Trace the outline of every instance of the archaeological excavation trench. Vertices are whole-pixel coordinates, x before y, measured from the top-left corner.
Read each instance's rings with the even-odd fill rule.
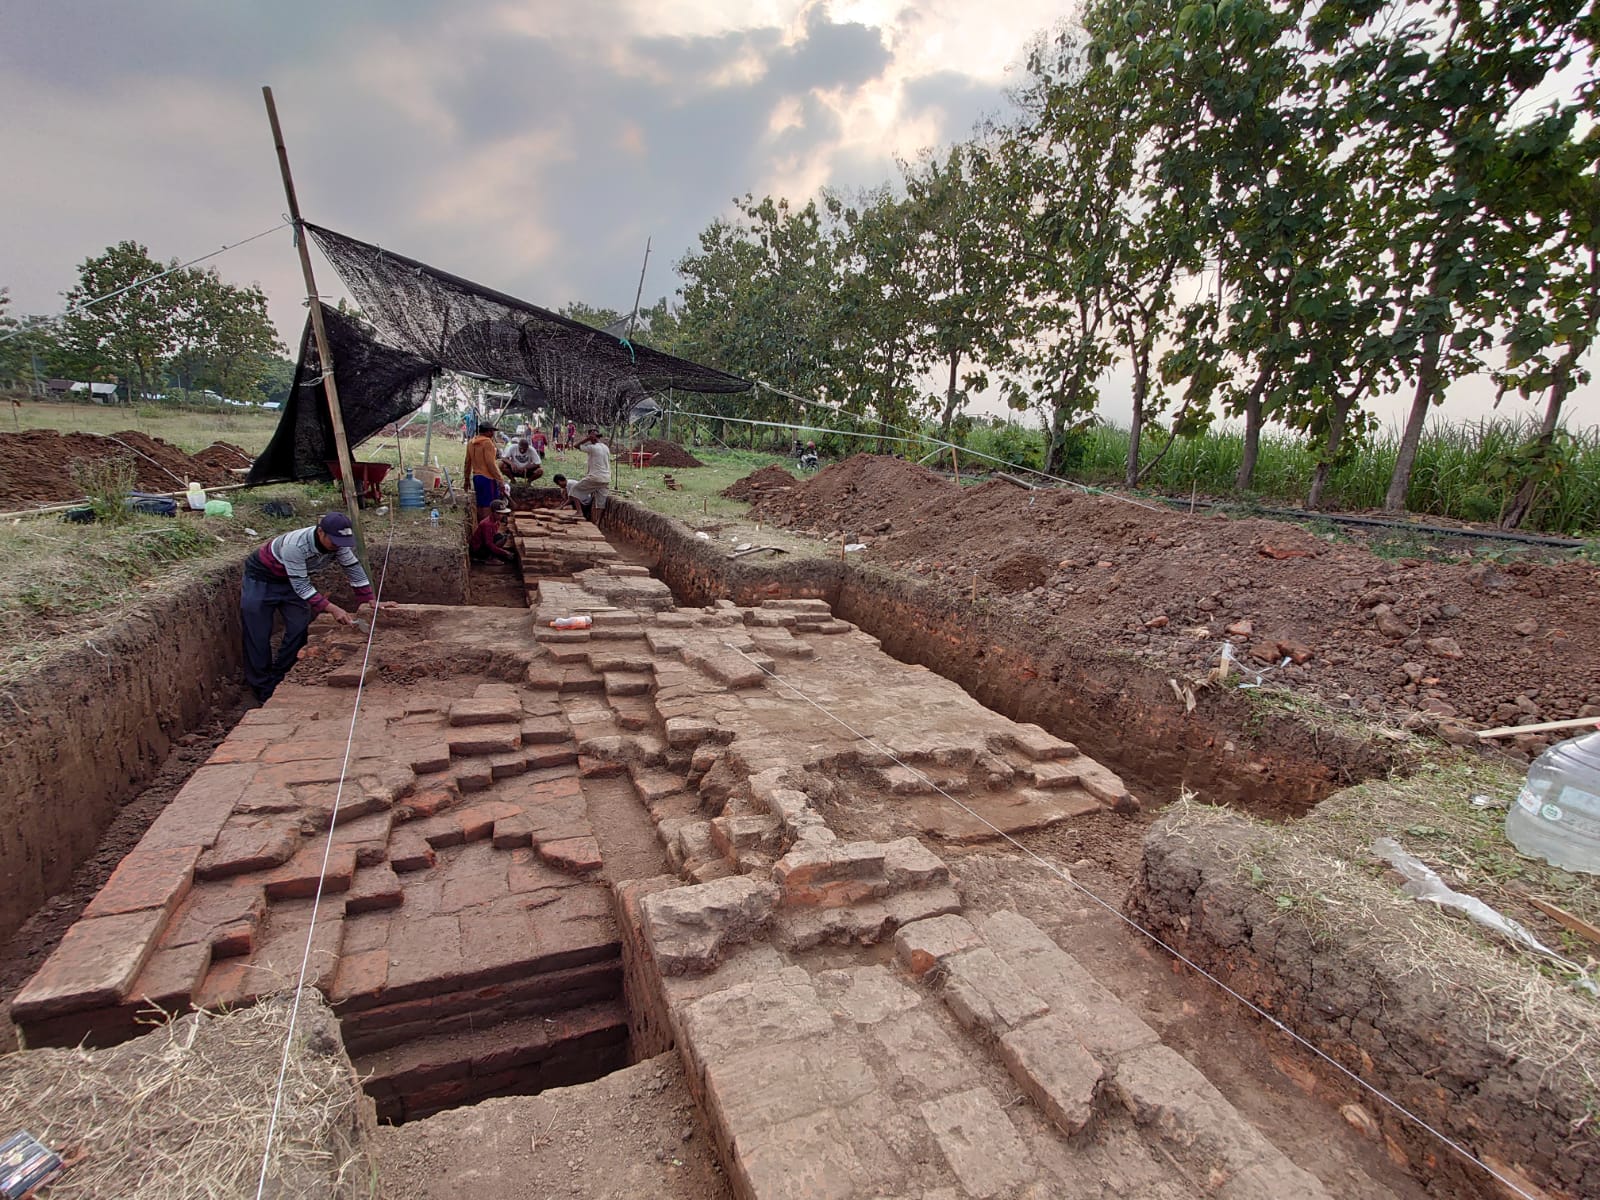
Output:
[[[904,583],[821,560],[762,570],[731,563],[661,516],[618,502],[603,533],[567,513],[537,508],[515,516],[520,573],[449,583],[435,603],[386,604],[363,672],[363,641],[351,631],[322,634],[269,703],[246,714],[162,812],[11,1005],[28,1046],[115,1043],[137,1035],[151,1012],[242,1007],[305,979],[328,999],[381,1122],[411,1127],[451,1108],[595,1081],[629,1064],[674,1051],[733,1194],[764,1197],[904,1194],[1284,1197],[1422,1195],[1406,1171],[1497,1194],[1402,1136],[1364,1145],[1324,1101],[1298,1103],[1317,1136],[1290,1137],[1255,1105],[1212,1082],[1051,930],[1047,914],[981,886],[1000,835],[1079,827],[1143,834],[1139,812],[1188,789],[1272,818],[1304,812],[1338,787],[1394,768],[1382,749],[1209,695],[1189,714],[1164,680],[1086,647],[1038,645],[1022,631],[973,621]],[[1503,1160],[1553,1179],[1542,1160],[1485,1134]],[[552,629],[554,618],[588,615],[588,629]]]

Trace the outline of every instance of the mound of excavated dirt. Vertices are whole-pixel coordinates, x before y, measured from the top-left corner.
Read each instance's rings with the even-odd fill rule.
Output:
[[[240,447],[231,443],[218,441],[191,456],[190,461],[201,469],[217,475],[228,476],[233,470],[250,467],[255,459]]]
[[[1009,593],[1024,592],[1043,585],[1054,571],[1054,562],[1036,553],[1025,551],[1020,553],[1009,555],[991,568],[985,575],[989,582],[996,590]]]
[[[736,481],[720,493],[723,497],[752,503],[759,500],[771,491],[778,489],[791,489],[799,484],[799,480],[787,470],[775,464],[769,464]]]
[[[644,439],[637,448],[655,455],[651,465],[655,467],[678,468],[687,468],[700,467],[705,465],[682,446],[676,443],[659,439]]]
[[[64,434],[50,429],[0,434],[0,504],[56,503],[80,498],[84,493],[71,476],[71,462],[102,462],[121,457],[133,461],[136,488],[160,493],[184,489],[192,479],[210,487],[235,481],[228,468],[249,465],[251,458],[242,450],[227,443],[216,443],[192,457],[169,443],[129,429],[112,435]]]
[[[826,467],[802,486],[762,498],[752,515],[794,528],[807,528],[828,534],[843,532],[856,536],[905,528],[908,522],[919,520],[924,509],[956,504],[961,494],[954,484],[926,468],[889,456],[857,455]]]
[[[1588,563],[1390,561],[1357,544],[1327,541],[1298,526],[1266,520],[1187,514],[1064,489],[1027,492],[999,480],[963,490],[922,468],[894,459],[858,455],[828,468],[800,486],[761,499],[753,512],[777,524],[827,535],[843,532],[869,541],[871,558],[968,593],[977,572],[980,591],[1050,636],[1088,639],[1127,650],[1180,677],[1199,678],[1217,663],[1225,639],[1248,668],[1337,704],[1377,713],[1395,707],[1486,724],[1516,724],[1600,713],[1600,571]],[[1538,750],[1542,740],[1528,739],[1521,749]]]

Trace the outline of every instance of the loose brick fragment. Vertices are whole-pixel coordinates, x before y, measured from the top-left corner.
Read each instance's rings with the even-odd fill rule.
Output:
[[[540,842],[537,851],[543,860],[564,871],[581,874],[600,869],[602,865],[602,858],[597,841],[591,837],[578,837],[552,841]]]
[[[896,933],[894,944],[897,956],[906,969],[919,978],[944,959],[982,944],[977,932],[970,923],[960,917],[946,915],[913,922],[904,926]]]

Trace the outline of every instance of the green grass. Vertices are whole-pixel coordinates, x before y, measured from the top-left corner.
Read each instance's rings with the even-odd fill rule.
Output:
[[[122,608],[179,572],[242,555],[262,540],[306,522],[318,499],[325,509],[337,493],[322,485],[282,485],[233,494],[233,518],[209,518],[183,511],[177,519],[135,515],[123,524],[76,525],[45,516],[0,525],[0,679],[16,676],[42,657],[58,638],[80,637],[108,611]],[[299,515],[275,519],[260,510],[271,499],[288,499]]]
[[[1406,501],[1409,512],[1472,522],[1495,522],[1508,498],[1504,466],[1536,433],[1532,423],[1504,417],[1469,423],[1431,422],[1424,431]],[[1600,531],[1600,430],[1588,429],[1565,434],[1563,468],[1543,486],[1525,527],[1582,537]],[[1180,439],[1145,480],[1145,487],[1172,495],[1230,496],[1244,446],[1240,432],[1213,429],[1197,437]],[[1399,432],[1390,429],[1362,446],[1332,471],[1325,495],[1326,506],[1335,510],[1381,509],[1397,453]],[[1251,496],[1271,504],[1299,505],[1304,501],[1317,461],[1317,448],[1295,435],[1268,431],[1262,439]],[[1087,430],[1072,449],[1073,477],[1090,483],[1114,483],[1122,478],[1128,445],[1128,431],[1108,425]],[[1141,462],[1151,462],[1165,443],[1160,434],[1142,441]]]

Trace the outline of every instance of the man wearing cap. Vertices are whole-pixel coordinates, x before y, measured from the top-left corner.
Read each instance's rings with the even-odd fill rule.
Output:
[[[510,512],[510,505],[504,499],[497,499],[492,503],[489,513],[475,525],[469,537],[469,555],[473,561],[485,561],[492,557],[504,562],[514,562],[514,556],[504,545],[509,539],[506,527]]]
[[[506,481],[498,466],[499,452],[493,437],[496,427],[491,423],[484,422],[479,424],[477,434],[466,446],[464,474],[471,482],[479,515],[486,514],[494,499],[498,498]]]
[[[314,526],[283,533],[253,552],[246,558],[241,593],[241,607],[245,676],[257,699],[264,702],[294,665],[307,639],[308,628],[315,615],[326,612],[341,624],[352,624],[355,618],[318,591],[309,576],[335,560],[341,565],[356,597],[356,608],[366,603],[377,609],[372,587],[354,551],[355,534],[347,515],[330,511]],[[275,614],[282,617],[285,634],[274,658],[271,641]]]
[[[599,514],[605,509],[611,478],[611,455],[599,430],[592,427],[578,444],[586,456],[586,469],[583,478],[567,487],[568,498],[582,514],[598,523]]]

